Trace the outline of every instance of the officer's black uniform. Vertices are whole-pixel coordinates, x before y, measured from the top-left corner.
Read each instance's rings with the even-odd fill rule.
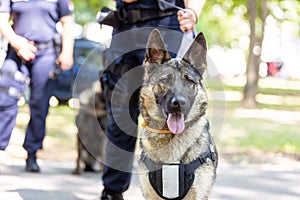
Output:
[[[122,193],[128,189],[130,181],[136,141],[137,127],[137,119],[139,114],[138,105],[139,88],[142,84],[143,70],[141,66],[144,58],[146,43],[149,35],[153,28],[161,28],[161,32],[169,50],[174,49],[170,53],[174,56],[180,45],[182,34],[177,17],[178,10],[171,7],[164,10],[159,9],[158,0],[141,0],[128,4],[121,1],[117,0],[117,9],[122,20],[121,24],[118,28],[114,28],[111,47],[108,52],[106,58],[108,68],[101,76],[101,80],[106,100],[109,121],[106,133],[108,140],[106,148],[105,162],[105,166],[103,175],[104,193],[108,191],[118,193]],[[180,0],[176,0],[176,5],[184,8],[184,3]],[[172,30],[177,32],[179,34],[172,34]]]

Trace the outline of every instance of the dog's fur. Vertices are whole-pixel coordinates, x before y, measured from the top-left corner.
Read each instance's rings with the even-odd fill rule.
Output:
[[[144,83],[141,89],[140,98],[140,105],[142,117],[150,129],[144,128],[141,134],[141,148],[146,156],[156,163],[189,163],[198,158],[200,154],[209,151],[209,144],[211,143],[216,156],[214,161],[208,158],[205,163],[195,170],[195,179],[191,188],[184,199],[189,200],[197,200],[208,199],[210,191],[216,177],[217,157],[217,151],[208,130],[208,120],[204,117],[208,101],[206,92],[204,85],[203,75],[207,67],[206,56],[206,42],[202,33],[198,34],[191,46],[182,59],[171,59],[159,31],[155,29],[149,36],[146,51],[144,66],[145,66]],[[151,185],[148,178],[148,170],[143,161],[139,160],[139,167],[140,173],[139,178],[143,193],[146,199],[161,199],[154,190]],[[154,133],[153,129],[160,130],[169,130],[173,133],[167,134]]]
[[[79,98],[80,104],[80,109],[78,114],[76,117],[76,125],[78,130],[77,139],[77,152],[78,156],[76,162],[76,167],[72,174],[81,174],[83,170],[81,164],[84,163],[84,171],[90,171],[95,172],[102,171],[103,167],[102,161],[104,161],[104,128],[107,120],[104,100],[102,96],[102,92],[99,80],[93,84],[93,86],[85,90],[81,93]]]

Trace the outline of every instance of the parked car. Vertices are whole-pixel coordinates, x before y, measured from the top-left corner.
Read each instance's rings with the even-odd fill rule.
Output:
[[[104,69],[103,57],[105,49],[106,48],[102,45],[100,43],[85,39],[76,39],[74,46],[74,64],[72,69],[68,70],[62,72],[57,75],[58,87],[54,92],[53,96],[57,98],[59,102],[65,102],[72,98],[78,98],[80,93],[84,90],[92,86],[93,82],[99,79],[99,71]]]

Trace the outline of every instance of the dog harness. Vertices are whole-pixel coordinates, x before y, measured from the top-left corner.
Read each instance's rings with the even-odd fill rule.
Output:
[[[179,200],[184,198],[190,189],[194,181],[195,177],[195,170],[205,163],[206,163],[207,158],[211,159],[215,163],[217,155],[211,142],[209,145],[209,151],[205,153],[199,155],[199,157],[193,161],[187,164],[182,163],[174,164],[169,164],[157,163],[151,160],[150,158],[146,156],[144,151],[142,152],[141,157],[141,161],[145,164],[149,171],[148,176],[150,182],[153,188],[158,195],[162,198],[168,200]]]

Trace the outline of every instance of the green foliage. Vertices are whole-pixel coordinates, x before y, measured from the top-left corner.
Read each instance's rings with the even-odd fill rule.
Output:
[[[240,40],[249,36],[250,32],[249,27],[248,4],[248,0],[217,0],[215,1],[206,1],[204,8],[198,23],[197,30],[204,32],[209,41],[211,45],[215,45],[215,44],[226,47],[241,47],[242,49],[246,49],[240,46]],[[288,22],[292,23],[296,27],[294,31],[298,33],[294,34],[300,36],[300,31],[299,27],[300,21],[300,0],[268,0],[267,4],[268,8],[268,14],[270,15],[277,21],[279,26],[283,23]],[[256,25],[257,35],[261,35],[262,31],[261,8],[261,0],[257,0],[258,5],[257,10],[257,14]]]
[[[75,10],[74,11],[76,22],[82,25],[88,22],[95,21],[95,18],[98,11],[104,6],[109,6],[111,7],[114,2],[115,1],[109,0],[84,0],[86,1],[78,0],[72,0],[75,6]]]
[[[203,9],[197,28],[198,31],[203,31],[211,45],[217,44],[221,46],[230,47],[237,45],[241,36],[247,36],[249,33],[249,29],[247,19],[247,12],[246,1],[242,0],[237,1],[227,0],[223,1],[220,0],[216,1],[207,1]]]
[[[202,31],[208,39],[210,45],[215,45],[215,44],[226,47],[240,47],[243,49],[247,48],[244,46],[241,47],[241,41],[248,37],[250,33],[248,19],[249,21],[248,12],[248,0],[217,0],[215,1],[206,1],[205,5],[197,26],[197,31]],[[282,23],[287,20],[296,24],[299,25],[300,21],[300,2],[296,0],[268,0],[268,4],[269,14],[273,16],[278,22]],[[75,14],[76,22],[82,25],[91,21],[95,21],[96,14],[103,6],[107,6],[111,8],[115,7],[115,1],[111,0],[89,0],[83,1],[77,0],[73,0],[75,7]],[[258,17],[256,21],[258,33],[261,33],[261,21]],[[258,0],[258,7],[257,11],[259,16],[261,16],[261,11],[260,4],[261,0]],[[299,30],[295,30],[298,31],[297,35],[299,35]]]

